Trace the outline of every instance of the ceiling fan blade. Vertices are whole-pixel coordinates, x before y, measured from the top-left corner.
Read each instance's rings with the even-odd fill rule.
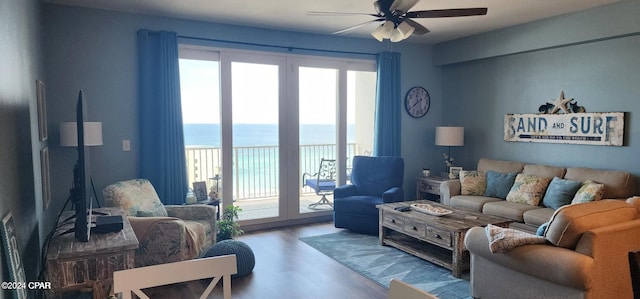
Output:
[[[471,16],[480,15],[487,15],[487,8],[463,8],[461,9],[446,9],[432,10],[414,11],[406,13],[405,17],[412,18],[430,18],[453,17]]]
[[[381,15],[368,13],[347,12],[323,12],[313,11],[309,11],[305,14],[311,16],[344,16],[363,15],[377,17],[381,17]]]
[[[379,18],[377,19],[376,19],[365,22],[349,27],[332,33],[333,34],[340,34],[356,29],[369,24],[372,23],[377,22],[384,21],[384,18]]]
[[[388,9],[391,4],[389,1],[393,1],[394,0],[389,0],[385,1],[381,0],[377,0],[373,2],[374,9],[378,14],[379,15],[383,15],[384,10],[385,11],[388,11]]]
[[[419,0],[396,0],[391,4],[390,9],[390,11],[396,11],[406,12],[419,2]]]
[[[412,26],[415,30],[413,33],[413,34],[418,35],[423,35],[430,32],[427,28],[413,20],[406,18],[405,17],[404,22],[405,22]]]

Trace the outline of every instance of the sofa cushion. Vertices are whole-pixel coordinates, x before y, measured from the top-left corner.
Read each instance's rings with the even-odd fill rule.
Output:
[[[529,175],[521,173],[516,176],[514,183],[505,199],[511,202],[531,205],[536,206],[539,204],[543,197],[551,179],[546,177],[542,177],[534,175]]]
[[[527,211],[537,209],[541,209],[542,207],[523,204],[506,201],[496,201],[494,202],[488,202],[483,205],[482,212],[485,214],[493,215],[507,218],[512,219],[519,222],[524,222],[523,214]]]
[[[637,212],[636,208],[624,201],[616,200],[601,200],[587,203],[563,206],[556,210],[552,217],[545,233],[545,236],[548,241],[557,246],[571,249],[575,248],[583,233],[592,229],[628,221],[633,220]]]
[[[604,184],[601,184],[590,181],[586,181],[582,185],[577,191],[572,199],[571,204],[585,203],[588,202],[597,201],[602,199],[606,188]]]
[[[545,165],[535,164],[528,164],[524,166],[522,173],[530,175],[535,175],[537,176],[551,178],[556,177],[560,177],[560,178],[564,177],[566,170],[565,168]]]
[[[561,206],[566,205],[571,203],[576,193],[581,186],[582,182],[570,180],[562,179],[558,177],[554,177],[550,183],[545,194],[543,198],[543,206],[551,208],[555,210]]]
[[[635,194],[636,189],[635,180],[629,172],[610,170],[601,170],[588,168],[575,167],[571,168],[567,168],[567,172],[564,177],[564,179],[568,179],[585,182],[591,180],[605,185],[605,192],[602,198],[612,199],[616,198],[621,199],[625,199]]]
[[[514,183],[517,173],[513,172],[509,173],[502,173],[489,170],[486,173],[487,185],[485,191],[484,196],[501,198],[502,199],[506,199],[506,197]]]
[[[481,158],[478,162],[477,170],[485,172],[489,170],[502,173],[509,173],[514,172],[518,173],[522,172],[523,168],[525,164],[521,162],[510,161],[496,160]]]
[[[486,203],[491,202],[503,201],[503,199],[493,197],[479,196],[461,195],[451,197],[450,202],[450,206],[456,207],[479,212],[482,212],[483,207]]]
[[[461,185],[461,195],[483,195],[486,188],[486,174],[481,171],[469,171],[461,170],[459,178]]]
[[[555,210],[550,208],[543,207],[543,208],[529,210],[524,212],[523,216],[525,224],[532,226],[537,227],[550,220]]]

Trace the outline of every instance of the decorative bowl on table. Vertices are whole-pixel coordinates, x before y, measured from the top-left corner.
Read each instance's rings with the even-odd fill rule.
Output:
[[[411,208],[419,212],[425,213],[431,215],[438,216],[442,216],[447,215],[452,213],[452,211],[450,210],[434,206],[430,204],[411,204]]]

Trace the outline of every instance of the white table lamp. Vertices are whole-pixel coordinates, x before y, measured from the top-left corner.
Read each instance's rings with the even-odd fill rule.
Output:
[[[450,154],[452,146],[464,146],[464,127],[438,126],[435,133],[435,144],[439,146],[448,146],[448,154],[445,158],[445,162],[448,168],[452,166],[453,159]]]

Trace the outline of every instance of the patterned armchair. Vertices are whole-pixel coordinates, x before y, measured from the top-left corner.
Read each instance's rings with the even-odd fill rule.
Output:
[[[136,251],[135,261],[137,267],[174,262],[191,259],[199,256],[216,242],[215,224],[216,220],[216,208],[208,205],[163,205],[151,183],[145,179],[135,179],[115,183],[106,187],[103,191],[106,206],[122,208],[127,216],[139,242],[139,247]]]

